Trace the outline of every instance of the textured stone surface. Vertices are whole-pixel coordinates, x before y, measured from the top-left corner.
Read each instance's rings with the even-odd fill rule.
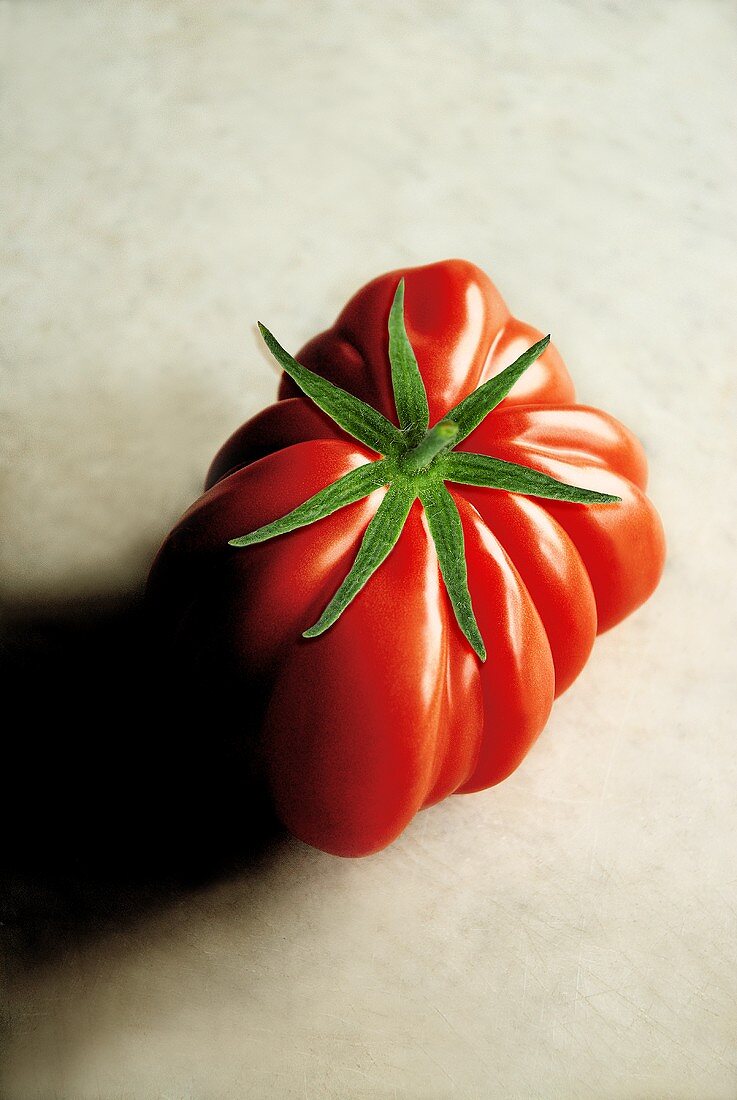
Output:
[[[285,840],[258,866],[100,925],[99,933],[8,968],[1,1094],[10,1098],[380,1098],[730,1098],[737,1092],[735,632],[735,390],[737,33],[730,5],[710,0],[644,4],[330,3],[14,2],[0,7],[4,192],[2,506],[2,585],[10,605],[123,594],[140,583],[157,542],[195,496],[212,452],[234,427],[273,396],[276,378],[254,335],[259,317],[292,349],[328,322],[361,282],[387,268],[461,254],[490,271],[515,313],[554,333],[584,401],[610,409],[641,435],[652,462],[651,492],[664,517],[671,556],[657,597],[599,645],[523,768],[498,790],[450,801],[420,816],[392,850],[359,862],[339,861]]]

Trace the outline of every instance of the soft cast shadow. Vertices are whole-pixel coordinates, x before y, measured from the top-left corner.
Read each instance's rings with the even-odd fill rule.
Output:
[[[0,668],[5,722],[2,743],[0,930],[11,965],[21,969],[47,958],[70,943],[135,919],[174,898],[269,857],[282,837],[249,750],[248,712],[236,687],[223,683],[214,672],[196,674],[169,666],[152,641],[141,592],[42,605],[4,607]]]

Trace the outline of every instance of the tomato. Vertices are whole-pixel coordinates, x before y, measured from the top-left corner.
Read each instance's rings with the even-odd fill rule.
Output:
[[[333,384],[325,389],[327,404],[343,389],[382,415],[356,439],[313,402],[285,374],[277,402],[243,425],[216,455],[205,492],[170,533],[153,566],[148,590],[170,643],[182,653],[214,655],[239,680],[278,815],[295,836],[327,852],[350,857],[372,853],[391,843],[419,810],[455,792],[477,791],[500,782],[517,767],[545,725],[554,697],[571,685],[587,660],[596,636],[635,610],[655,590],[664,564],[664,536],[658,516],[645,494],[647,466],[641,445],[623,425],[603,411],[576,404],[573,384],[559,353],[532,327],[513,318],[488,277],[471,263],[456,260],[385,274],[355,294],[331,328],[309,342],[294,362],[269,335],[283,361]],[[339,481],[373,476],[365,495],[291,530],[276,523]],[[326,619],[371,529],[385,540],[356,592]],[[535,357],[485,416],[469,418],[469,397],[492,390],[537,341]],[[402,376],[409,387],[408,410],[426,394],[424,423],[398,414]],[[391,317],[403,319],[408,342],[390,344]],[[461,481],[476,474],[474,463],[482,470],[482,484]],[[375,429],[391,442],[387,450],[371,434]],[[544,496],[562,485],[568,498]],[[396,313],[402,279],[404,312]]]

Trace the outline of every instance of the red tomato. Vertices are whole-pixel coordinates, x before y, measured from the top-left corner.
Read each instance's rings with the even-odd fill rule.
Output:
[[[277,813],[295,836],[325,851],[347,856],[367,855],[390,844],[419,810],[455,792],[479,791],[504,779],[518,766],[547,721],[553,698],[571,684],[588,658],[596,634],[618,623],[650,596],[662,572],[665,542],[659,518],[644,493],[647,467],[641,446],[626,428],[605,412],[575,404],[574,384],[552,344],[459,448],[531,467],[563,481],[623,498],[619,505],[588,505],[525,496],[497,489],[450,486],[463,523],[469,590],[489,659],[482,664],[459,627],[439,573],[437,557],[420,502],[415,501],[397,544],[339,619],[320,637],[303,639],[348,572],[368,523],[382,500],[384,489],[306,527],[239,551],[227,541],[275,520],[351,470],[378,456],[345,434],[284,376],[279,400],[241,427],[217,454],[208,477],[208,489],[171,532],[154,563],[149,588],[166,629],[186,651],[217,653],[244,685]],[[332,328],[307,343],[298,362],[359,397],[397,424],[387,347],[387,320],[400,275],[405,279],[405,323],[427,393],[431,424],[539,339],[540,332],[512,317],[488,277],[471,263],[455,260],[382,275],[353,297]]]

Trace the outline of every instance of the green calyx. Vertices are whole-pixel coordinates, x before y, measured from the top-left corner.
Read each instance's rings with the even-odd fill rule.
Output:
[[[387,491],[367,528],[353,566],[317,622],[303,633],[307,639],[320,635],[334,623],[395,546],[415,499],[420,501],[437,552],[439,567],[459,625],[480,660],[486,660],[486,650],[475,618],[468,586],[463,532],[460,515],[446,482],[500,489],[521,494],[585,504],[611,504],[622,498],[569,485],[528,467],[484,455],[454,450],[508,394],[521,375],[538,359],[550,342],[549,335],[532,346],[508,367],[475,390],[430,429],[426,391],[404,323],[404,279],[399,280],[389,318],[389,358],[399,429],[374,408],[296,362],[262,324],[258,324],[265,343],[280,365],[306,395],[348,433],[382,456],[349,472],[286,515],[242,537],[230,540],[231,547],[248,547],[315,522],[385,486]]]

